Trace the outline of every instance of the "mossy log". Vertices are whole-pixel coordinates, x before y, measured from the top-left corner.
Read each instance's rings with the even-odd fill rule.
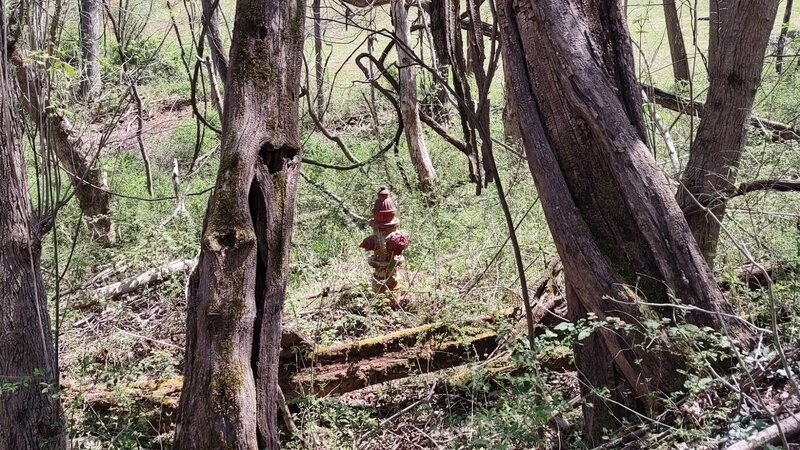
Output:
[[[287,399],[295,399],[304,395],[318,395],[342,394],[384,382],[459,366],[488,358],[508,336],[496,331],[501,322],[510,322],[518,317],[517,310],[503,310],[494,314],[478,317],[461,322],[438,322],[401,330],[389,334],[348,343],[317,347],[302,333],[284,327],[281,340],[279,383]],[[164,380],[139,382],[127,386],[122,390],[137,402],[142,402],[144,407],[151,407],[168,412],[176,409],[184,377],[178,376]],[[89,390],[66,383],[65,390],[79,393],[96,411],[114,407],[119,393],[93,386]],[[558,315],[552,313],[563,306],[563,296],[544,294],[536,310],[542,330],[560,320]],[[563,355],[545,355],[543,361],[546,366],[560,369],[565,367]]]

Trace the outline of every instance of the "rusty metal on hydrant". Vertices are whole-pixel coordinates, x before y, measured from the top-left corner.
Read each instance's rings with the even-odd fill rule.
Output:
[[[362,241],[360,247],[373,252],[367,261],[374,270],[372,281],[372,288],[377,294],[395,290],[399,286],[395,276],[397,268],[404,262],[403,251],[407,248],[409,241],[409,234],[402,230],[397,230],[400,221],[396,216],[397,209],[391,197],[390,191],[383,186],[379,191],[372,210],[373,216],[369,223],[373,230],[373,234]]]

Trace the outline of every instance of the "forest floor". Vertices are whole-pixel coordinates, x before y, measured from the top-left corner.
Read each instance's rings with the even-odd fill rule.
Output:
[[[177,48],[165,46],[143,83],[146,105],[143,140],[154,167],[155,200],[147,196],[131,110],[119,116],[101,161],[114,196],[113,211],[119,239],[109,248],[89,241],[74,203],[62,212],[52,238],[44,243],[43,267],[52,296],[59,304],[57,326],[62,382],[74,449],[170,447],[181,383],[185,322],[184,271],[115,298],[97,293],[97,289],[168,263],[197,257],[203,215],[216,175],[218,137],[208,129],[198,133]],[[403,144],[360,171],[333,171],[307,165],[302,170],[316,185],[300,180],[284,325],[305,335],[317,347],[377,337],[426,324],[451,323],[520,308],[519,280],[508,244],[508,233],[494,188],[475,196],[475,186],[466,182],[467,164],[463,156],[429,131],[428,143],[440,181],[433,199],[413,188],[414,173]],[[516,315],[487,325],[499,342],[488,355],[476,355],[466,364],[427,374],[410,365],[410,376],[345,394],[298,397],[289,406],[298,431],[286,438],[286,448],[340,449],[489,448],[586,448],[581,438],[580,386],[568,349],[598,323],[563,324],[541,329],[532,349]],[[725,376],[708,371],[707,359],[730,356],[730,344],[704,330],[680,329],[693,335],[702,351],[680,401],[668,404],[659,420],[634,423],[608,435],[607,448],[624,448],[634,436],[640,448],[720,448],[769,425],[773,419],[800,409],[790,382],[800,371],[800,193],[760,193],[733,200],[715,272],[737,312],[762,330],[755,350],[738,358],[741,365]],[[371,94],[346,56],[358,41],[343,27],[332,25],[328,38],[334,45],[328,73],[341,66],[340,76],[329,80],[333,98],[325,117],[326,126],[344,139],[357,158],[367,159],[393,135],[396,122],[389,104],[378,103],[379,122],[374,125],[364,99]],[[408,302],[397,308],[391,298],[371,293],[365,252],[357,246],[371,231],[353,220],[330,194],[335,194],[357,215],[368,216],[378,187],[392,189],[403,229],[412,232],[406,263],[398,277]],[[529,282],[547,274],[555,253],[527,164],[514,153],[498,148],[499,172],[507,188]],[[631,6],[631,31],[641,50],[642,77],[668,90],[689,93],[669,80],[662,16],[657,3]],[[773,142],[753,129],[740,173],[741,180],[800,176],[800,142]],[[768,60],[756,110],[760,116],[800,125],[800,70],[795,56],[784,75],[776,76]],[[305,154],[320,161],[344,162],[341,152],[318,132],[304,112],[301,139]],[[91,142],[106,128],[115,92],[113,67],[106,70],[109,98],[83,112],[96,120],[76,123]],[[771,289],[751,289],[736,271],[749,260],[742,247],[758,260],[780,268]],[[694,119],[659,108],[685,164]],[[178,161],[188,214],[175,216],[172,181],[173,159]],[[502,75],[492,90],[492,134],[502,136]],[[655,157],[668,175],[673,173],[662,139],[653,131]],[[698,67],[695,96],[703,99],[704,73]],[[208,156],[191,174],[190,165],[195,154]],[[211,124],[220,125],[210,105],[203,102]],[[164,10],[152,27],[169,27]],[[790,365],[783,366],[776,343],[781,343]],[[430,88],[431,79],[421,75],[421,87]],[[774,326],[780,333],[778,341],[770,333]],[[653,333],[666,325],[655,323]],[[800,51],[799,42],[789,52]]]

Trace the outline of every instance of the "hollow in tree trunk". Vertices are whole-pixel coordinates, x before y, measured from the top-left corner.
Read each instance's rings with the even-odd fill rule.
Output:
[[[683,81],[688,82],[690,79],[690,72],[686,50],[675,0],[664,0],[663,4],[667,33],[670,49],[674,77],[676,81]]]
[[[392,18],[394,25],[398,61],[400,84],[399,93],[402,119],[408,148],[412,162],[418,177],[420,190],[430,191],[434,188],[437,176],[432,164],[424,139],[423,131],[419,115],[419,109],[417,93],[415,61],[413,55],[412,42],[407,10],[403,0],[391,0]]]
[[[7,51],[4,1],[0,0],[0,212],[0,320],[0,448],[17,450],[56,449],[67,448],[63,412],[59,396],[58,370],[47,305],[47,299],[40,268],[41,245],[38,227],[33,223],[31,202],[25,175],[25,166],[20,138],[21,125],[16,110],[15,82]]]
[[[710,82],[707,100],[696,136],[690,149],[689,159],[678,191],[677,198],[696,240],[709,264],[713,266],[721,228],[720,223],[725,215],[725,202],[718,199],[735,187],[736,171],[745,145],[751,112],[760,81],[765,52],[780,0],[711,0],[710,7],[709,77]]]
[[[98,94],[102,86],[101,79],[99,55],[100,37],[100,0],[80,0],[80,46],[82,58],[82,69],[80,85],[80,93],[83,98],[89,99]]]
[[[183,389],[181,394],[175,448],[188,449],[236,448],[241,449],[279,448],[276,414],[277,379],[281,316],[284,301],[297,181],[299,174],[301,155],[298,133],[298,106],[304,29],[305,5],[303,1],[265,2],[258,0],[239,0],[237,4],[229,76],[225,92],[221,155],[216,187],[205,217],[198,265],[190,278],[187,290],[187,338]]]
[[[681,388],[684,380],[678,369],[685,368],[687,346],[658,331],[646,337],[635,325],[645,318],[673,318],[673,309],[644,305],[672,303],[674,298],[712,313],[686,313],[685,320],[699,326],[719,326],[715,313],[733,313],[714,280],[670,190],[667,179],[658,168],[644,140],[640,87],[635,79],[632,51],[621,3],[589,0],[543,0],[535,2],[502,0],[497,4],[503,51],[516,102],[524,146],[542,206],[564,268],[569,316],[573,321],[594,314],[600,321],[613,316],[635,326],[625,331],[606,324],[575,344],[574,352],[584,398],[584,417],[590,443],[600,445],[604,429],[616,429],[623,419],[636,420],[636,413],[651,416],[662,408],[659,398]],[[737,320],[727,324],[735,339],[748,344],[748,336]]]

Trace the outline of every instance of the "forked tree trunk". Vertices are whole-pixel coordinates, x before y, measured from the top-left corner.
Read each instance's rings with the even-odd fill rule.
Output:
[[[667,33],[670,49],[674,77],[676,81],[689,81],[691,77],[686,50],[675,0],[664,0],[663,4]]]
[[[776,48],[776,72],[780,75],[783,71],[783,63],[785,44],[789,29],[793,4],[793,0],[786,0],[786,3],[780,32]]]
[[[432,164],[424,139],[423,130],[420,119],[417,93],[415,61],[413,57],[412,42],[408,14],[404,0],[391,0],[392,19],[394,26],[398,59],[400,85],[399,94],[402,119],[409,153],[419,181],[419,186],[422,191],[430,191],[434,188],[437,176]]]
[[[80,0],[80,45],[82,57],[82,69],[80,85],[80,92],[82,97],[86,99],[90,99],[102,90],[99,55],[100,35],[100,0]]]
[[[696,240],[709,264],[713,266],[721,228],[719,223],[725,215],[725,202],[717,199],[735,187],[736,171],[745,145],[749,121],[757,89],[759,85],[767,43],[776,16],[779,0],[710,0],[709,84],[708,96],[698,130],[690,151],[689,159],[681,180],[682,188],[678,190],[677,198]]]
[[[66,448],[66,439],[63,412],[58,395],[59,387],[58,374],[44,286],[40,269],[40,256],[41,244],[37,228],[33,223],[31,203],[25,176],[25,166],[20,138],[20,122],[16,112],[13,74],[7,51],[4,1],[0,0],[0,212],[0,332],[0,449],[28,450]]]
[[[110,216],[111,195],[107,184],[105,172],[99,168],[95,160],[97,155],[88,147],[74,130],[69,120],[46,100],[42,103],[44,93],[42,79],[37,69],[23,62],[23,55],[17,54],[12,58],[20,93],[20,100],[26,112],[31,119],[48,138],[49,144],[55,153],[60,165],[67,173],[93,238],[103,244],[113,243],[115,239],[114,225]]]
[[[665,179],[645,144],[639,84],[635,81],[632,51],[621,4],[613,1],[575,0],[542,0],[538,1],[500,0],[498,7],[504,55],[516,101],[525,151],[550,229],[564,266],[569,315],[573,321],[594,313],[600,320],[614,316],[634,326],[629,330],[602,327],[575,344],[575,357],[583,388],[585,422],[591,443],[599,444],[604,428],[613,429],[624,419],[635,419],[633,411],[650,416],[661,408],[659,398],[681,388],[686,346],[669,340],[664,332],[645,337],[635,325],[645,318],[674,317],[671,308],[650,307],[642,303],[666,304],[678,297],[682,303],[706,309],[712,314],[693,312],[686,315],[686,320],[697,325],[718,327],[715,313],[732,313],[695,242]],[[747,344],[747,333],[735,322],[727,324],[734,337]]]
[[[203,21],[205,22],[206,32],[206,36],[209,47],[209,51],[223,87],[226,85],[228,70],[228,58],[225,51],[220,34],[219,17],[219,0],[202,0]]]
[[[305,5],[303,1],[285,1],[238,0],[237,4],[229,76],[225,92],[221,157],[215,191],[206,213],[198,265],[190,278],[187,293],[187,336],[184,378],[175,443],[177,449],[258,448],[279,449],[276,415],[276,398],[281,315],[284,301],[297,181],[299,174],[301,155],[298,133],[298,100],[300,96],[300,73],[304,35]]]

